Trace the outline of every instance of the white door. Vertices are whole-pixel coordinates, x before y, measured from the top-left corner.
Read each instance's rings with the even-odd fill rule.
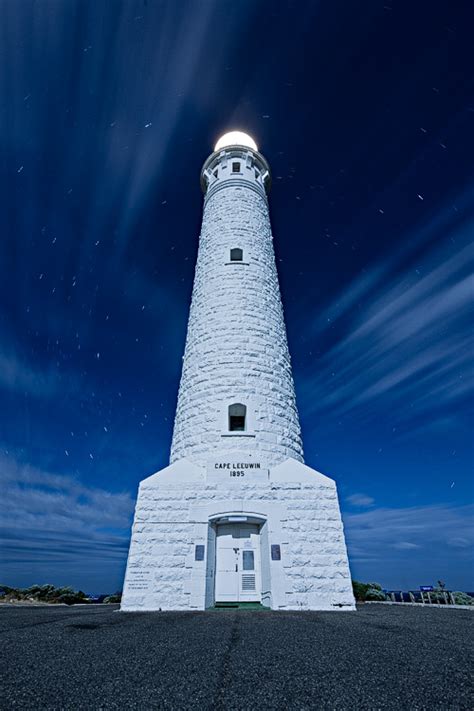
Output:
[[[254,524],[223,524],[218,526],[217,531],[216,562],[216,602],[261,602],[260,548],[259,527]]]

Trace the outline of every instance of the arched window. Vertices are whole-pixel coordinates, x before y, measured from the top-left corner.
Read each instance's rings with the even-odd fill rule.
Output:
[[[230,251],[230,261],[242,261],[243,259],[243,250],[239,248],[232,248]]]
[[[246,405],[239,403],[231,404],[228,409],[229,413],[229,431],[245,431],[246,427]]]

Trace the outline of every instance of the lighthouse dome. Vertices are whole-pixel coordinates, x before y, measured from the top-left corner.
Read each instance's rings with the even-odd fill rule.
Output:
[[[253,138],[244,132],[236,131],[231,131],[220,137],[215,146],[214,151],[218,151],[229,146],[237,145],[246,147],[256,151],[258,151],[257,145]]]

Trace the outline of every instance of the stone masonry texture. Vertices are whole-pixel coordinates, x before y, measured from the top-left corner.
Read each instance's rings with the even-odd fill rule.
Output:
[[[185,351],[171,451],[171,463],[184,457],[198,464],[204,464],[210,452],[239,450],[257,453],[271,466],[289,458],[304,461],[291,367],[273,247],[267,200],[263,187],[256,187],[247,181],[230,179],[223,182],[218,190],[209,189],[205,204],[194,283]],[[227,408],[233,402],[247,405],[248,432],[242,434],[227,434]],[[230,262],[230,250],[237,247],[243,250],[243,262]]]
[[[151,610],[203,610],[215,603],[216,541],[219,526],[227,521],[258,522],[261,560],[261,600],[263,605],[279,610],[354,610],[351,579],[335,482],[304,464],[301,435],[273,246],[266,191],[270,181],[269,168],[262,155],[237,145],[212,154],[204,165],[200,180],[205,193],[204,210],[169,465],[141,482],[136,508],[121,607],[122,611]],[[244,431],[229,431],[229,405],[246,405],[246,418]],[[240,262],[231,260],[231,250],[238,248],[243,253]],[[282,556],[272,556],[272,545]]]
[[[334,609],[340,606],[351,608],[353,604],[351,581],[335,483],[315,472],[313,476],[304,476],[300,482],[273,481],[241,484],[231,487],[224,478],[222,483],[188,482],[173,477],[162,483],[158,474],[141,483],[135,518],[122,609],[174,609],[205,608],[204,595],[199,595],[193,606],[190,595],[193,571],[197,565],[192,558],[195,543],[205,542],[209,512],[226,511],[231,501],[245,511],[261,511],[268,517],[270,532],[269,544],[278,542],[282,547],[282,560],[277,562],[270,561],[271,571],[272,607],[276,609]],[[136,590],[130,582],[134,570],[145,570],[149,573],[144,585],[141,580]],[[269,558],[269,550],[262,550],[262,556]]]

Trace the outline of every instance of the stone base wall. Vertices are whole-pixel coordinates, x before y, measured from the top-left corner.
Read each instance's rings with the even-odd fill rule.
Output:
[[[336,489],[334,481],[298,462],[291,459],[269,470],[262,468],[244,470],[243,476],[232,476],[232,467],[219,469],[213,460],[206,469],[181,460],[143,481],[140,486],[134,521],[121,610],[125,611],[148,610],[179,610],[204,609],[213,605],[215,542],[215,530],[211,522],[228,514],[254,516],[262,522],[262,574],[267,578],[262,586],[266,591],[264,603],[275,609],[298,610],[354,609],[351,580]],[[270,553],[272,543],[280,546],[281,560],[272,560]],[[195,560],[195,545],[204,545],[204,560]],[[242,457],[236,454],[233,461],[241,461]]]

